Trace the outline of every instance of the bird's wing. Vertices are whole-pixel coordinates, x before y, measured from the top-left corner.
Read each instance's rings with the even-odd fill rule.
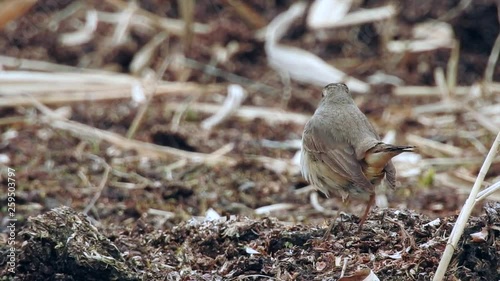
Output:
[[[369,191],[373,191],[373,186],[366,177],[362,171],[362,167],[356,157],[353,147],[346,143],[336,140],[334,136],[322,130],[318,130],[316,126],[312,124],[312,121],[307,123],[303,136],[303,148],[325,164],[340,178],[350,181],[360,188]]]

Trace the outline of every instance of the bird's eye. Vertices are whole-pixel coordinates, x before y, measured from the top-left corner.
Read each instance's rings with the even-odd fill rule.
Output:
[[[322,93],[322,97],[323,99],[326,95],[325,91],[323,91]]]

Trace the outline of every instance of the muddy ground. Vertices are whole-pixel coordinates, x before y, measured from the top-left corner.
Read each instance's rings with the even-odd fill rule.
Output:
[[[389,208],[375,208],[359,233],[357,224],[364,205],[354,201],[338,220],[328,239],[322,239],[329,221],[341,205],[341,200],[313,193],[291,161],[298,149],[284,141],[300,140],[304,123],[293,120],[277,123],[265,118],[245,119],[233,116],[209,130],[203,130],[199,124],[210,115],[188,107],[179,118],[177,108],[195,101],[220,104],[227,93],[208,91],[195,95],[171,93],[153,98],[133,138],[145,142],[208,155],[230,143],[232,149],[224,155],[228,160],[215,163],[184,161],[177,157],[147,157],[135,150],[122,149],[119,145],[55,128],[34,105],[4,106],[0,108],[2,187],[8,184],[8,167],[15,170],[16,190],[15,266],[12,274],[6,254],[0,260],[1,280],[339,280],[341,274],[346,276],[369,269],[381,280],[431,280],[459,211],[468,194],[462,186],[471,187],[486,154],[496,135],[463,111],[441,112],[427,117],[437,121],[453,116],[453,122],[440,126],[412,114],[415,107],[439,101],[441,96],[396,96],[393,85],[376,85],[368,95],[355,94],[355,100],[382,135],[391,130],[397,131],[396,143],[405,144],[409,133],[458,148],[456,156],[422,150],[422,161],[448,157],[452,163],[420,166],[417,174],[398,177],[398,190],[386,194]],[[211,27],[207,34],[194,34],[191,46],[174,33],[155,51],[149,67],[157,71],[165,57],[187,57],[190,63],[169,65],[161,78],[168,80],[224,87],[239,82],[248,92],[243,105],[269,108],[311,116],[321,96],[321,87],[291,81],[292,96],[284,101],[282,78],[267,64],[263,41],[256,34],[260,22],[267,24],[294,1],[244,1],[260,17],[253,23],[245,20],[232,1],[212,0],[196,2],[194,20]],[[100,22],[91,41],[77,46],[64,46],[57,36],[81,26],[87,9],[111,12],[122,11],[121,1],[73,1],[40,0],[25,14],[9,23],[0,34],[1,55],[85,68],[127,73],[134,55],[158,33],[157,29],[130,28],[126,42],[111,48],[107,41],[113,33],[114,25]],[[405,85],[435,86],[435,68],[448,68],[451,50],[444,48],[419,53],[391,54],[384,48],[378,31],[382,27],[371,23],[325,31],[320,36],[304,27],[304,20],[297,20],[281,42],[311,51],[350,75],[362,80],[379,71],[399,77]],[[458,1],[421,1],[411,4],[396,4],[397,15],[382,28],[394,28],[393,39],[410,39],[413,25],[432,19],[450,23],[460,46],[456,80],[459,87],[483,82],[487,62],[499,31],[497,2],[479,0],[462,9]],[[450,265],[446,280],[500,280],[500,205],[486,201],[476,207]],[[65,108],[69,119],[92,127],[125,136],[141,108],[137,103],[128,99],[49,104],[52,109]],[[162,17],[181,18],[177,1],[138,1],[139,8]],[[8,208],[2,203],[0,252],[9,253]],[[227,61],[214,61],[214,52],[230,44],[238,45]],[[469,101],[470,106],[498,104],[498,92]],[[497,182],[500,176],[500,164],[497,157],[486,177],[486,184]],[[382,6],[392,1],[355,1],[352,10]],[[470,233],[487,232],[485,240],[472,240]],[[500,66],[495,64],[492,80],[500,80]],[[22,70],[22,66],[2,65],[4,71]],[[212,65],[221,70],[216,73],[199,66]],[[0,200],[7,202],[9,195],[2,191]],[[490,118],[500,118],[500,112]]]

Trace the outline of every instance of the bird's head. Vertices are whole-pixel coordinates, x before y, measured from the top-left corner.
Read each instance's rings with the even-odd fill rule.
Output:
[[[350,95],[348,87],[343,83],[331,83],[324,87],[324,88],[322,92],[322,99],[321,103],[346,104],[352,104],[353,102],[351,95]]]

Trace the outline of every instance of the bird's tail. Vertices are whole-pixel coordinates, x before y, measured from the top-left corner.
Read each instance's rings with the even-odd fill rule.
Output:
[[[404,152],[415,152],[417,147],[408,145],[402,146],[398,146],[384,143],[380,143],[375,146],[367,151],[365,155],[365,161],[369,166],[373,166],[382,168],[394,157]]]
[[[398,146],[387,144],[381,144],[380,147],[380,152],[398,152],[398,154],[404,152],[415,152],[416,150],[416,146],[408,146],[410,145],[402,146]]]

